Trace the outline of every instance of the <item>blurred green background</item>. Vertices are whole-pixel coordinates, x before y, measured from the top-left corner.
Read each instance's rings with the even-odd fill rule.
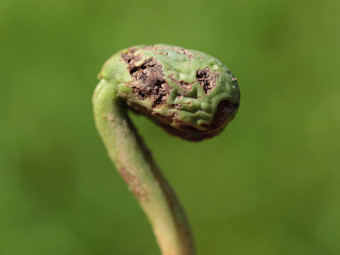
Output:
[[[120,49],[139,44],[167,43],[206,52],[218,58],[228,66],[239,80],[241,91],[241,107],[235,119],[219,137],[199,143],[191,143],[169,136],[144,117],[131,116],[181,200],[188,214],[195,236],[199,255],[230,255],[332,255],[340,254],[340,85],[340,0],[310,1],[283,0],[173,1],[112,1],[66,0],[54,1],[32,0],[1,0],[0,5],[0,255],[111,255],[160,254],[149,225],[143,213],[112,165],[94,126],[91,101],[92,93],[98,81],[96,76],[105,60]]]

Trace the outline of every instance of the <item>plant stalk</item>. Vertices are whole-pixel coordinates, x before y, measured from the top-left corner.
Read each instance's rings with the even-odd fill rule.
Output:
[[[130,119],[127,114],[126,104],[117,96],[117,85],[102,79],[96,89],[93,97],[94,111],[96,126],[102,138],[108,152],[109,156],[129,188],[134,194],[148,218],[151,224],[159,246],[163,255],[195,255],[195,251],[194,244],[188,221],[173,190],[155,163],[150,152],[137,132]]]

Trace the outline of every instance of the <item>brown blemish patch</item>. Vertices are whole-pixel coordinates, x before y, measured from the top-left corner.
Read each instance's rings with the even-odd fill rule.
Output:
[[[108,120],[110,122],[115,122],[116,120],[116,118],[114,114],[107,113],[103,113],[105,114],[102,114],[102,120]]]
[[[127,168],[121,167],[119,172],[120,172],[121,175],[125,182],[128,184],[129,184],[136,180],[135,176],[130,173],[125,169]]]
[[[142,59],[140,55],[135,55],[136,50],[132,48],[127,53],[123,53],[122,57],[128,66],[128,69],[133,80],[129,86],[133,88],[133,91],[135,95],[139,100],[143,100],[147,98],[151,99],[153,103],[153,107],[156,107],[162,104],[166,103],[166,101],[169,96],[171,88],[166,81],[162,70],[162,66],[159,61],[152,57],[146,60],[140,65],[135,64]]]
[[[189,59],[193,59],[194,57],[194,56],[189,50],[185,49],[184,48],[183,53],[189,57]]]
[[[239,103],[228,101],[230,100],[224,100],[220,102],[217,108],[217,110],[214,116],[214,119],[211,125],[213,129],[216,129],[224,125],[227,121],[232,119],[235,115],[238,109],[239,105]]]
[[[155,113],[154,116],[150,116],[151,118],[152,119],[156,121],[159,126],[160,124],[163,128],[163,124],[165,126],[170,126],[168,125],[172,122],[177,122],[178,120],[178,119],[175,113],[171,113],[167,116],[163,115],[159,113]],[[160,122],[157,122],[158,121]]]
[[[204,130],[199,129],[180,120],[175,116],[171,116],[168,121],[171,121],[177,123],[178,129],[173,127],[166,124],[162,121],[158,119],[155,120],[158,124],[162,126],[167,132],[173,135],[178,136],[184,139],[192,141],[198,141],[212,137],[220,134],[229,121],[233,119],[237,111],[239,106],[239,102],[232,102],[228,100],[222,100],[219,104],[213,120],[211,123],[205,123],[200,126],[206,129]]]
[[[107,117],[110,122],[116,122],[116,118],[114,114],[107,114]]]
[[[181,91],[177,90],[177,99],[181,100],[185,97],[183,97],[183,93]]]
[[[165,131],[172,135],[177,136],[190,141],[198,141],[212,137],[220,133],[223,129],[226,123],[225,120],[230,119],[235,115],[231,111],[230,116],[226,111],[226,103],[224,103],[218,107],[218,112],[216,112],[213,123],[207,124],[200,125],[206,129],[204,130],[198,129],[178,119],[178,117],[175,112],[165,116],[159,113],[151,112],[144,107],[140,107],[140,105],[136,105],[133,103],[129,104],[130,108],[136,112],[147,116],[158,125],[162,127]],[[177,128],[170,125],[170,123],[176,123]]]
[[[136,48],[132,47],[130,48],[129,48],[127,52],[122,54],[122,56],[121,54],[123,60],[128,64],[130,64],[132,62],[136,62],[140,60],[141,58],[141,56],[139,55],[134,55],[134,54],[137,50]]]
[[[190,91],[192,88],[192,84],[193,86],[194,82],[190,83],[182,80],[180,81],[179,81],[174,78],[174,74],[170,74],[168,77],[170,78],[172,82],[173,82],[180,87],[188,91]]]
[[[149,46],[145,46],[140,49],[149,50],[155,50],[156,48],[156,47],[152,45],[147,45]]]
[[[147,192],[145,188],[141,185],[139,180],[131,173],[126,170],[126,168],[122,167],[119,170],[120,173],[123,179],[128,185],[130,191],[132,191],[137,198],[137,199],[141,201],[145,201],[147,198]]]
[[[145,46],[140,49],[146,50],[150,50],[154,52],[155,54],[168,55],[168,53],[164,51],[163,50],[161,47],[154,46],[152,45],[148,45],[150,46]]]
[[[196,132],[197,132],[197,129],[194,127],[190,125],[184,124],[180,125],[179,124],[179,128],[185,131]]]
[[[206,68],[202,70],[200,69],[197,70],[196,74],[196,78],[202,87],[203,87],[204,91],[205,94],[209,94],[209,93],[216,85],[217,77],[218,79],[219,75],[216,71],[212,73],[209,67]]]
[[[172,48],[177,54],[183,54],[189,57],[190,60],[194,58],[194,55],[188,50],[183,48],[177,47],[176,46]]]

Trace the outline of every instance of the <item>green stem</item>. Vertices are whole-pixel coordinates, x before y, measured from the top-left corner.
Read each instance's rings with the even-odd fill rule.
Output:
[[[156,165],[149,151],[131,122],[127,114],[127,110],[125,104],[117,95],[117,86],[103,79],[99,83],[93,96],[94,110],[96,126],[103,140],[109,155],[122,177],[136,197],[151,223],[155,235],[163,255],[194,255],[195,252],[193,240],[188,222],[184,213],[172,189]]]

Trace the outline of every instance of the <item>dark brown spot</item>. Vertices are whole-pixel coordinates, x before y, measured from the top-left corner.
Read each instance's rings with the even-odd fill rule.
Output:
[[[157,107],[157,106],[165,103],[169,95],[170,89],[171,89],[167,82],[165,81],[164,76],[162,69],[162,65],[156,59],[152,57],[145,60],[141,65],[136,65],[136,62],[141,60],[141,55],[135,55],[136,49],[130,50],[126,53],[122,54],[122,57],[128,66],[128,69],[133,80],[129,86],[133,88],[133,92],[138,99],[143,100],[147,98],[151,99],[153,103],[153,107]]]
[[[134,55],[134,53],[135,53],[137,49],[133,47],[131,49],[130,47],[127,53],[123,53],[122,56],[122,57],[127,64],[130,64],[131,62],[135,62],[140,60],[141,59],[140,55]]]
[[[214,129],[218,128],[222,126],[227,122],[231,120],[235,115],[238,109],[239,105],[238,103],[229,101],[230,100],[224,100],[220,102],[217,108],[217,110],[215,114],[214,119],[211,126]]]
[[[209,94],[209,93],[216,85],[217,77],[218,79],[219,75],[215,70],[215,72],[211,72],[210,68],[206,67],[208,68],[206,68],[202,70],[201,69],[197,70],[196,74],[196,78],[202,87],[203,87],[204,91],[205,94]]]
[[[182,124],[184,125],[179,125],[179,128],[183,130],[193,132],[197,132],[197,129],[190,125]]]
[[[174,78],[174,74],[172,74],[168,76],[171,80],[173,82],[180,87],[188,91],[190,91],[192,88],[192,84],[193,86],[194,82],[190,83],[182,80],[180,81],[179,81]]]

